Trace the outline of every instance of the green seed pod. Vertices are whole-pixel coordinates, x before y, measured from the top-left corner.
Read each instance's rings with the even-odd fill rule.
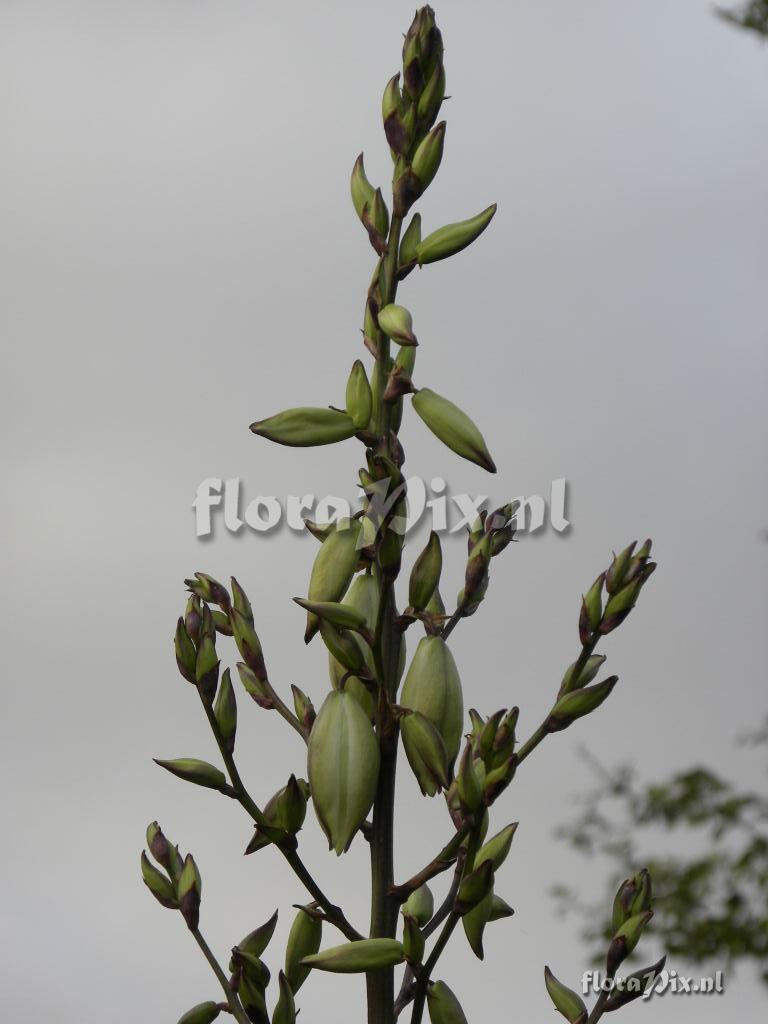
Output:
[[[579,995],[558,981],[547,966],[544,971],[546,988],[555,1007],[566,1019],[571,1024],[586,1024],[588,1013],[586,1006]]]
[[[144,883],[161,905],[168,909],[178,909],[179,905],[176,896],[174,888],[170,880],[151,863],[143,851],[141,857],[141,870]]]
[[[409,915],[414,918],[422,928],[430,921],[434,913],[434,897],[428,885],[425,883],[412,892],[402,908],[402,912]]]
[[[202,885],[199,871],[192,855],[187,853],[177,887],[177,892],[179,903],[179,908],[189,929],[193,931],[198,928]]]
[[[483,939],[485,928],[490,919],[493,905],[493,890],[491,889],[479,903],[462,917],[462,923],[467,940],[475,956],[480,960],[484,959]]]
[[[443,156],[446,122],[442,121],[434,127],[418,146],[414,154],[411,165],[413,172],[419,181],[422,193],[427,188],[434,178],[439,168]]]
[[[370,721],[355,699],[344,691],[332,691],[325,699],[310,734],[308,749],[308,773],[315,812],[332,849],[339,855],[347,850],[373,803],[377,787],[379,764],[379,747]]]
[[[448,761],[444,742],[438,730],[426,716],[417,711],[412,711],[401,720],[401,733],[407,758],[421,789],[424,795],[433,796],[449,785],[449,774]]]
[[[212,700],[215,694],[218,681],[220,663],[211,637],[205,636],[202,640],[197,653],[195,672],[197,686],[202,696],[208,701]]]
[[[460,456],[480,466],[490,472],[495,473],[496,468],[481,434],[473,422],[453,403],[428,388],[422,388],[413,397],[412,401],[414,409],[429,429],[449,448]]]
[[[154,759],[155,763],[182,779],[203,787],[220,790],[226,786],[226,778],[223,772],[207,762],[192,758],[182,758],[171,760]]]
[[[285,973],[295,995],[310,973],[310,968],[300,964],[305,957],[316,954],[320,947],[322,932],[322,921],[300,908],[291,928],[286,948],[285,963]]]
[[[196,669],[197,653],[185,625],[184,619],[180,617],[178,621],[174,641],[176,661],[180,673],[188,682],[196,684]]]
[[[552,710],[546,722],[546,727],[549,732],[559,731],[568,727],[575,720],[594,711],[605,701],[612,691],[618,680],[618,676],[611,676],[602,682],[567,694],[558,700]]]
[[[405,307],[391,303],[382,308],[378,314],[378,324],[381,330],[397,344],[413,346],[417,345],[417,340],[412,330],[412,315]]]
[[[357,566],[359,558],[358,544],[360,539],[361,527],[359,522],[343,519],[337,523],[333,533],[329,534],[317,553],[312,569],[308,591],[308,599],[313,602],[338,602],[347,589]],[[319,619],[310,612],[307,621],[307,628],[305,634],[305,642],[309,642],[319,628]]]
[[[514,911],[503,898],[493,893],[491,909],[489,920],[491,922],[513,916]]]
[[[486,861],[490,859],[494,871],[498,870],[505,860],[509,852],[518,824],[514,822],[507,826],[485,843],[476,856],[474,864],[475,869],[479,867]]]
[[[400,268],[411,266],[417,262],[417,248],[421,240],[421,215],[417,212],[413,216],[401,239],[398,260]]]
[[[363,363],[358,359],[353,364],[346,387],[346,412],[352,419],[356,429],[366,429],[370,421],[372,406],[372,395],[370,386]]]
[[[453,765],[460,748],[464,717],[462,689],[457,667],[449,647],[441,637],[429,636],[420,640],[404,681],[400,701],[403,706],[419,712],[430,721],[442,738],[447,753],[449,768]]]
[[[353,436],[356,429],[351,418],[346,413],[327,408],[317,408],[301,407],[289,409],[261,421],[254,422],[249,428],[252,432],[276,443],[288,446],[307,447],[337,443]]]
[[[312,969],[340,973],[361,973],[369,971],[389,968],[403,963],[405,957],[402,944],[394,939],[388,938],[373,938],[350,942],[323,950],[317,954],[303,958],[302,963]]]
[[[375,190],[368,180],[365,172],[362,152],[356,159],[351,176],[350,188],[353,205],[358,216],[362,221],[364,208],[372,204]]]
[[[653,915],[653,911],[649,909],[633,916],[626,920],[613,937],[609,946],[606,963],[606,971],[609,977],[613,977],[622,961],[633,952],[641,936],[643,931]]]
[[[421,610],[425,609],[436,587],[439,583],[442,566],[442,550],[439,536],[436,532],[432,531],[425,547],[414,564],[409,581],[409,605],[416,610]]]
[[[464,878],[459,888],[455,903],[455,908],[457,912],[463,915],[477,906],[492,891],[494,876],[492,861],[485,861],[482,865],[474,870]]]
[[[438,261],[454,255],[470,245],[486,228],[496,212],[497,205],[493,204],[474,217],[463,221],[446,225],[429,234],[417,247],[417,259],[420,266]]]
[[[576,661],[570,665],[563,678],[558,696],[562,696],[565,694],[584,687],[596,677],[606,659],[606,655],[592,655],[587,660],[584,667],[577,677],[574,677],[574,672],[576,665]]]
[[[427,1004],[431,1024],[467,1024],[466,1018],[456,996],[444,982],[439,981],[429,986],[427,993]]]
[[[207,1001],[196,1005],[188,1011],[179,1019],[178,1024],[210,1024],[217,1019],[221,1011],[219,1005],[212,1001]]]
[[[406,960],[412,965],[417,966],[422,963],[425,946],[425,938],[417,921],[408,914],[403,914],[403,947]]]
[[[237,703],[231,681],[230,669],[228,667],[223,674],[214,709],[214,714],[218,728],[226,746],[230,753],[234,750],[237,725]]]
[[[279,973],[279,995],[272,1018],[272,1024],[295,1024],[296,1018],[296,1011],[293,990],[285,974],[281,971]]]
[[[238,950],[251,956],[259,957],[263,954],[272,938],[275,930],[278,919],[278,910],[263,924],[248,934],[237,946]]]

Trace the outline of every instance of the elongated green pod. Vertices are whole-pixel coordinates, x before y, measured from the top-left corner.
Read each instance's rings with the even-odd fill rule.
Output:
[[[413,397],[412,402],[414,409],[429,429],[448,447],[457,454],[492,473],[496,473],[496,467],[480,432],[471,419],[452,402],[428,388],[421,388]]]
[[[355,941],[329,948],[311,956],[305,957],[302,963],[312,969],[340,973],[359,973],[392,967],[404,962],[405,956],[402,944],[395,939],[387,938],[374,938]]]
[[[477,868],[488,859],[492,862],[494,872],[498,870],[505,860],[509,852],[518,824],[514,822],[507,826],[485,843],[476,856],[473,867]]]
[[[486,228],[495,214],[497,207],[495,203],[475,216],[466,220],[446,225],[427,235],[417,247],[417,259],[420,266],[447,258],[461,251],[474,241]]]
[[[338,602],[348,587],[358,563],[359,555],[360,523],[342,518],[328,535],[318,551],[312,568],[308,590],[308,600],[314,602]],[[305,642],[309,642],[319,628],[319,618],[309,611],[305,636]]]
[[[379,766],[379,747],[370,721],[354,697],[344,691],[332,691],[325,699],[310,734],[308,749],[308,773],[313,805],[319,821],[329,841],[329,846],[339,855],[347,850],[373,803],[377,786]]]
[[[422,610],[426,608],[439,581],[442,568],[442,551],[439,535],[433,530],[425,547],[414,563],[409,582],[409,604],[416,610]]]
[[[170,760],[153,759],[156,764],[182,779],[203,787],[219,790],[226,786],[226,777],[222,771],[207,762],[192,758],[181,758]]]
[[[356,428],[352,419],[347,413],[328,408],[299,407],[289,409],[263,420],[252,423],[249,430],[278,444],[295,447],[309,447],[336,443],[353,436]]]
[[[266,949],[273,936],[276,926],[278,918],[278,910],[263,924],[251,932],[241,941],[237,944],[237,948],[242,952],[256,957],[260,957]]]
[[[358,359],[353,364],[346,386],[346,411],[352,420],[356,430],[366,429],[370,420],[372,408],[372,395],[370,386],[363,363]]]
[[[403,706],[419,712],[429,720],[440,735],[445,746],[449,767],[454,763],[460,748],[464,718],[463,697],[460,678],[453,655],[445,641],[441,637],[429,636],[421,639],[408,669],[401,693],[400,702]]]
[[[297,913],[291,928],[287,942],[285,958],[285,972],[294,994],[296,994],[308,976],[311,969],[301,963],[303,958],[317,953],[320,947],[322,935],[322,921],[301,909]]]

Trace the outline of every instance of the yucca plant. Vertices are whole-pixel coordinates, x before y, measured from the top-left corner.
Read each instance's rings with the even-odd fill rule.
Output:
[[[192,854],[182,855],[154,822],[141,861],[144,882],[162,906],[179,911],[221,985],[224,998],[195,1006],[180,1019],[185,1024],[207,1024],[226,1011],[240,1023],[292,1024],[298,1012],[295,998],[313,970],[366,975],[368,1024],[392,1024],[405,1010],[419,1024],[427,1008],[432,1024],[459,1024],[466,1019],[455,994],[436,974],[440,955],[455,931],[463,932],[471,953],[482,959],[486,926],[513,913],[497,890],[497,875],[512,845],[517,823],[507,824],[488,838],[490,812],[522,765],[545,738],[600,708],[615,687],[616,675],[595,682],[606,657],[595,652],[600,639],[624,622],[654,568],[650,543],[628,546],[599,574],[582,599],[578,627],[580,646],[541,725],[522,744],[516,739],[518,708],[465,715],[461,679],[448,639],[458,624],[478,610],[488,588],[491,563],[509,546],[516,528],[514,503],[482,513],[469,531],[466,573],[455,604],[447,614],[441,595],[442,550],[434,531],[412,566],[401,612],[395,590],[401,571],[406,498],[400,426],[408,402],[428,428],[455,453],[493,473],[496,467],[480,430],[455,404],[422,384],[415,372],[417,341],[410,311],[395,301],[399,285],[414,270],[456,255],[481,235],[495,215],[495,203],[471,218],[423,234],[420,213],[411,213],[441,165],[446,124],[437,120],[445,95],[443,44],[431,7],[419,9],[404,39],[402,73],[395,74],[383,91],[383,124],[394,167],[391,205],[367,179],[361,154],[351,174],[351,201],[377,256],[363,311],[363,341],[371,367],[355,359],[347,382],[345,408],[294,408],[254,423],[251,431],[275,443],[299,447],[332,444],[355,437],[362,447],[361,509],[349,518],[306,525],[319,541],[306,596],[294,599],[306,612],[305,642],[319,646],[329,665],[330,687],[317,714],[308,696],[294,687],[290,706],[271,684],[251,602],[234,578],[228,588],[202,572],[186,582],[191,595],[174,634],[178,671],[197,693],[219,750],[223,769],[195,758],[157,761],[183,780],[218,791],[240,804],[256,828],[246,853],[277,851],[293,869],[309,900],[297,912],[275,982],[264,958],[275,928],[276,915],[234,945],[226,972],[200,931],[201,877]],[[217,641],[232,637],[241,658],[235,668],[244,692],[264,710],[277,712],[307,743],[307,763],[268,799],[247,789],[235,763],[238,705],[231,670],[222,668]],[[372,902],[369,928],[361,932],[316,882],[300,853],[299,838],[309,802],[332,850],[342,856],[353,843],[370,845]],[[449,814],[431,860],[404,882],[393,873],[395,771],[400,744],[425,797],[443,794]],[[605,972],[610,979],[635,946],[652,913],[650,879],[643,870],[622,885],[616,898]],[[599,994],[592,1011],[546,969],[545,984],[555,1006],[571,1024],[587,1024],[643,993],[651,968],[634,985]],[[450,871],[447,894],[436,907],[429,883]],[[406,636],[423,631],[406,671]]]

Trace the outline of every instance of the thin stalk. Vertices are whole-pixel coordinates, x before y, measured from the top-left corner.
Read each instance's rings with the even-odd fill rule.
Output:
[[[275,843],[291,868],[324,912],[329,922],[335,925],[346,937],[352,941],[363,937],[349,922],[340,908],[331,902],[309,872],[295,848]],[[207,717],[229,776],[234,796],[257,825],[265,825],[266,821],[262,812],[248,792],[239,774],[233,757],[222,737],[211,704],[201,698]]]
[[[236,994],[233,990],[228,979],[199,929],[193,929],[192,934],[218,980],[226,997],[228,1010],[240,1024],[251,1024]]]
[[[435,967],[439,958],[462,916],[455,911],[450,913],[430,955],[420,973],[416,987],[412,1014],[411,1019],[411,1024],[418,1024],[422,1021],[428,986],[431,974]]]

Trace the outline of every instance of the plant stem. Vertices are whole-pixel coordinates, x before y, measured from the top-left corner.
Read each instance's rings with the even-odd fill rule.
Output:
[[[378,680],[380,688],[377,715],[377,733],[380,750],[380,766],[370,834],[371,862],[371,908],[370,937],[395,937],[398,903],[391,893],[394,883],[393,851],[394,807],[398,730],[390,712],[390,702],[394,697],[397,654],[400,639],[395,633],[393,583],[380,574],[379,611],[374,645]],[[367,1024],[394,1024],[394,968],[367,973]],[[391,407],[383,401],[390,361],[390,339],[382,334],[378,340],[378,370],[372,407],[379,410],[376,431],[383,446],[387,446],[391,417]],[[397,287],[396,275],[402,217],[392,216],[387,250],[382,259],[380,279],[389,283],[387,294],[381,294],[382,306],[393,302]]]
[[[421,971],[417,982],[411,1019],[411,1024],[418,1024],[422,1021],[427,991],[431,973],[450,938],[461,917],[456,911],[450,913],[428,959]]]
[[[217,978],[225,994],[229,1011],[240,1024],[251,1024],[236,994],[233,990],[228,979],[206,941],[198,928],[192,931],[193,936]]]
[[[295,847],[275,843],[291,868],[324,912],[329,922],[333,924],[351,941],[364,937],[349,923],[341,909],[330,901],[307,869]],[[222,737],[212,707],[200,697],[230,779],[234,796],[257,825],[266,825],[263,814],[248,792],[239,774],[233,757]]]

